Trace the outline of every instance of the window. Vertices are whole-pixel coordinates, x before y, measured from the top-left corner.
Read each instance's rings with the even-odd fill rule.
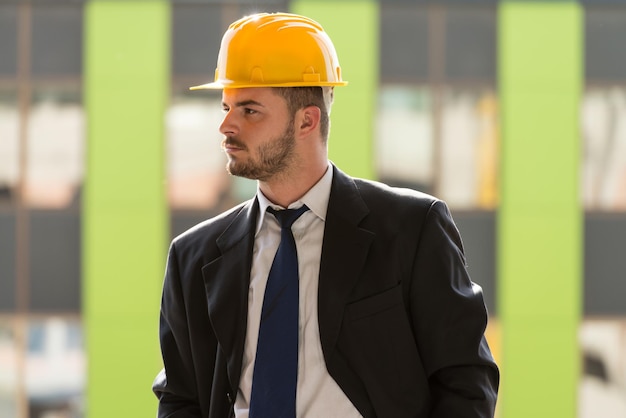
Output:
[[[78,193],[83,178],[84,144],[84,117],[81,102],[80,92],[77,87],[72,85],[55,87],[36,87],[29,114],[27,130],[27,161],[24,197],[28,206],[43,208],[65,208],[77,203]]]
[[[581,130],[583,141],[582,193],[584,206],[588,209],[608,211],[626,211],[626,41],[626,8],[613,8],[587,7],[585,15],[585,54],[586,86],[584,92],[581,114]]]
[[[431,191],[433,182],[434,168],[433,158],[434,154],[432,116],[431,118],[432,106],[430,91],[424,87],[388,84],[379,91],[379,109],[377,122],[376,143],[376,156],[378,172],[381,180],[387,183],[418,189],[427,192]]]
[[[415,188],[443,199],[454,209],[495,209],[498,199],[498,147],[499,141],[498,102],[495,84],[496,64],[496,8],[487,6],[464,7],[457,5],[427,5],[382,2],[381,7],[381,82],[376,135],[376,165],[380,179],[391,184]]]
[[[447,201],[456,208],[465,209],[492,209],[497,206],[498,146],[499,140],[498,129],[497,99],[493,88],[467,88],[451,87],[446,89],[443,98],[442,123],[440,145],[440,160],[439,189]]]

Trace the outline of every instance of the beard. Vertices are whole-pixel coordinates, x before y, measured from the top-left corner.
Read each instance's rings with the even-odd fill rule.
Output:
[[[258,146],[254,155],[250,152],[249,148],[240,142],[236,136],[230,136],[225,139],[225,144],[232,144],[242,148],[247,151],[247,159],[242,159],[232,156],[228,156],[229,160],[226,167],[229,174],[250,179],[265,181],[282,173],[286,172],[286,169],[291,166],[294,159],[295,137],[294,120],[290,120],[284,132],[279,136],[269,141]]]

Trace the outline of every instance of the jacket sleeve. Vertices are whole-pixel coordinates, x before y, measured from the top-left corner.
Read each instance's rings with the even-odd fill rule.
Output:
[[[201,416],[198,398],[194,365],[193,365],[185,302],[177,261],[175,246],[171,244],[169,252],[163,288],[160,316],[160,342],[164,367],[154,380],[152,388],[159,401],[157,418],[189,418]]]
[[[423,227],[413,268],[414,276],[410,293],[412,321],[417,342],[428,378],[432,401],[430,417],[435,418],[457,417],[462,418],[485,418],[494,416],[499,380],[499,372],[484,336],[487,320],[487,313],[480,286],[472,282],[467,271],[461,238],[445,203],[441,201],[435,201],[430,208]]]

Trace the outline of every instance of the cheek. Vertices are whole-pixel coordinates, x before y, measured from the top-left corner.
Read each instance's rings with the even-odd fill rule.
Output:
[[[245,127],[241,127],[241,132],[242,136],[245,135],[246,140],[252,145],[258,145],[270,142],[275,138],[281,136],[282,132],[274,126],[263,126],[250,124]]]

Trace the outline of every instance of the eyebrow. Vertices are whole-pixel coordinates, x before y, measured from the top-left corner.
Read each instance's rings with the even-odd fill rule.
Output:
[[[235,107],[243,107],[251,105],[255,105],[257,106],[264,107],[263,104],[257,101],[250,99],[249,100],[245,100],[235,103]],[[227,104],[224,102],[222,102],[222,105],[226,106]]]

